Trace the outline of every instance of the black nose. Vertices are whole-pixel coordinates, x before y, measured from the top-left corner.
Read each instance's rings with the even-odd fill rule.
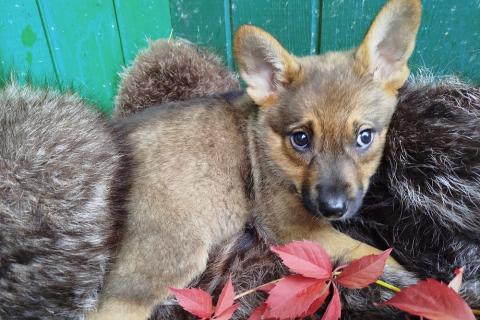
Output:
[[[347,202],[345,194],[331,194],[331,195],[320,197],[319,202],[319,209],[322,214],[326,217],[333,218],[340,218],[346,213],[347,209]]]

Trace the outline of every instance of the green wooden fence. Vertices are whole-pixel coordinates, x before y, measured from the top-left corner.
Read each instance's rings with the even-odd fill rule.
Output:
[[[118,81],[118,72],[133,59],[137,51],[146,45],[146,38],[158,39],[173,36],[185,38],[201,45],[211,47],[225,59],[229,66],[233,68],[232,47],[232,34],[240,24],[251,23],[261,26],[280,40],[289,50],[298,55],[314,54],[332,50],[346,49],[358,44],[375,14],[383,4],[385,0],[0,0],[0,78],[5,80],[12,71],[22,81],[28,80],[37,85],[48,85],[63,88],[73,88],[98,105],[106,113],[110,112]],[[480,84],[480,0],[424,0],[423,20],[411,66],[416,70],[420,67],[427,67],[437,74],[455,74]]]

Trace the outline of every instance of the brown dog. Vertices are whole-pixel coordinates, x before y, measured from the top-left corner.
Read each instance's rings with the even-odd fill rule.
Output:
[[[131,190],[127,200],[130,214],[121,248],[102,292],[100,310],[90,316],[100,319],[132,319],[148,317],[152,306],[167,296],[167,286],[183,287],[204,271],[210,249],[238,232],[252,215],[274,232],[277,241],[283,243],[298,239],[308,239],[321,243],[332,257],[343,255],[353,258],[377,251],[334,230],[326,220],[347,219],[357,211],[382,155],[387,129],[397,101],[396,95],[409,73],[407,61],[412,52],[420,20],[421,6],[419,0],[391,0],[382,9],[358,49],[302,58],[293,57],[269,34],[253,26],[243,26],[235,33],[234,54],[241,74],[247,85],[247,95],[230,95],[162,105],[121,120],[116,124],[132,152],[134,166]]]

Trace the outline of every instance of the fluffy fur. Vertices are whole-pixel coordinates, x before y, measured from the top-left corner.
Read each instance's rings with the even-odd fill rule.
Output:
[[[414,80],[402,91],[397,111],[392,120],[382,165],[373,181],[358,218],[342,226],[346,232],[378,247],[394,247],[394,257],[407,268],[422,277],[432,277],[448,282],[457,267],[465,267],[463,294],[470,306],[480,307],[480,143],[480,89],[451,78],[435,81],[426,77]]]
[[[119,224],[119,203],[113,205],[110,198],[122,188],[112,188],[120,170],[119,156],[110,134],[101,116],[80,100],[76,95],[55,93],[51,91],[34,89],[13,83],[0,90],[0,319],[82,319],[85,311],[94,307],[98,290],[102,284]]]
[[[119,92],[116,99],[116,106],[115,115],[121,117],[141,110],[152,105],[170,101],[181,101],[240,89],[238,77],[224,67],[220,58],[216,55],[207,50],[201,49],[187,42],[179,40],[160,40],[150,43],[149,47],[138,54],[131,67],[127,68],[121,75],[122,80],[119,87]]]

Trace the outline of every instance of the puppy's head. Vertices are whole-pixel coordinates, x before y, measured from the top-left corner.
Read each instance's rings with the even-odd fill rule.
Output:
[[[397,92],[409,75],[407,61],[413,50],[417,31],[420,23],[421,7],[420,0],[390,0],[379,13],[359,47],[354,51],[328,53],[323,55],[298,58],[291,55],[270,35],[261,29],[251,26],[242,26],[236,33],[234,44],[234,53],[241,74],[247,85],[247,92],[259,107],[258,125],[256,129],[256,140],[262,151],[262,162],[272,169],[273,174],[295,188],[306,208],[314,215],[334,219],[351,217],[359,208],[372,176],[378,167],[382,154],[386,134],[397,100]]]

